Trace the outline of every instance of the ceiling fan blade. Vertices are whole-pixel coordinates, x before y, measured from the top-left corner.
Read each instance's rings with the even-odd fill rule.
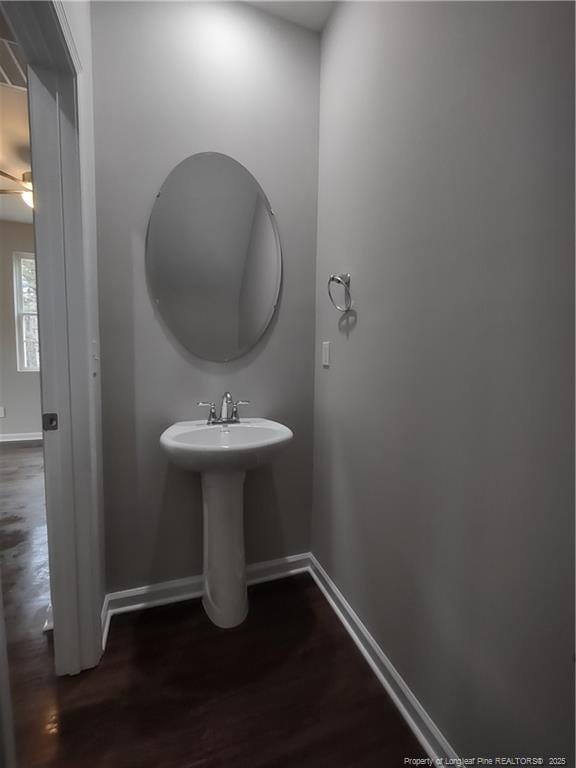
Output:
[[[19,184],[22,184],[22,180],[4,171],[0,170],[0,176],[1,176],[15,182]]]
[[[24,189],[22,190],[0,190],[0,195],[20,195],[23,193],[21,192],[30,191]]]

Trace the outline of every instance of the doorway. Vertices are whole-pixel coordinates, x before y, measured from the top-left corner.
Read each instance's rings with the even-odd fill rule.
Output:
[[[23,728],[28,727],[31,719],[46,720],[45,707],[38,708],[35,687],[30,680],[53,671],[51,592],[46,511],[41,397],[41,364],[33,210],[34,206],[27,87],[27,63],[23,53],[0,10],[0,437],[0,563],[7,646],[18,753],[23,740]]]
[[[40,359],[30,140],[27,95],[26,63],[21,48],[14,39],[4,18],[0,13],[0,196],[0,533],[0,565],[2,569],[7,626],[11,638],[36,635],[49,628],[50,594],[41,412]]]
[[[90,11],[88,4],[65,4],[57,0],[38,3],[0,1],[0,6],[9,30],[21,48],[26,62],[34,202],[34,245],[39,302],[38,314],[41,339],[42,401],[43,424],[51,423],[43,433],[43,445],[47,530],[53,615],[52,652],[25,658],[21,668],[35,679],[34,713],[43,707],[46,733],[51,727],[50,702],[57,675],[75,675],[98,664],[102,653],[102,612],[104,595],[101,518],[99,345],[95,271],[96,250],[92,118],[91,53],[89,33]],[[12,766],[12,707],[9,682],[17,690],[18,667],[9,669],[5,655],[3,602],[0,598],[0,764]],[[34,665],[48,658],[48,663],[34,672]]]
[[[35,255],[36,279],[39,293],[38,322],[42,344],[40,351],[42,422],[43,461],[51,596],[54,619],[52,654],[33,650],[9,670],[14,691],[18,691],[18,678],[22,670],[37,684],[49,678],[51,688],[56,675],[73,675],[98,664],[102,651],[103,569],[101,539],[100,485],[98,327],[93,270],[95,266],[95,233],[93,189],[93,146],[90,160],[91,127],[87,109],[91,102],[91,82],[82,75],[82,62],[92,62],[85,32],[90,10],[84,3],[66,11],[62,2],[30,3],[0,2],[12,40],[20,45],[26,63],[34,203],[34,246],[17,252]],[[0,631],[0,698],[1,750],[10,740],[8,689],[8,675],[4,662],[4,641]],[[37,710],[43,697],[37,689],[33,707]],[[3,603],[0,599],[0,628],[4,627]],[[29,337],[20,344],[23,349],[33,341]],[[45,700],[44,714],[49,716],[49,701]],[[38,475],[28,478],[39,485]],[[29,271],[30,262],[19,266]]]

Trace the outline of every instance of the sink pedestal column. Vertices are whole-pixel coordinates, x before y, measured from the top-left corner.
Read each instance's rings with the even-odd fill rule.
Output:
[[[243,512],[243,489],[245,476],[245,472],[203,472],[202,477],[204,531],[203,535],[204,551],[204,587],[203,606],[208,616],[214,624],[223,628],[229,628],[239,625],[246,617],[248,610],[245,565]]]

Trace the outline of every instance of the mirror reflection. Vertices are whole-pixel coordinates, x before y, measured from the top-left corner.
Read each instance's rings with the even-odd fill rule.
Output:
[[[156,199],[149,222],[146,249],[147,275],[152,298],[164,323],[181,344],[193,354],[211,361],[226,361],[239,357],[256,344],[271,321],[278,300],[281,280],[281,250],[276,225],[266,196],[251,173],[231,157],[217,153],[203,153],[188,157],[169,174]]]

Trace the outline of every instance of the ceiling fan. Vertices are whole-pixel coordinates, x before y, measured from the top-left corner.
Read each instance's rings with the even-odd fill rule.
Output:
[[[30,171],[24,172],[20,179],[0,169],[0,176],[13,182],[18,185],[18,187],[6,189],[0,189],[0,195],[20,195],[22,199],[30,208],[34,208],[32,180],[32,175]]]

